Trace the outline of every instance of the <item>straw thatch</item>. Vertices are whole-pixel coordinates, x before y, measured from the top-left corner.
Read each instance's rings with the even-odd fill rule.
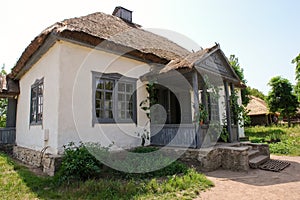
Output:
[[[191,53],[186,57],[184,59],[178,58],[175,59],[168,63],[164,68],[160,70],[160,73],[165,73],[169,71],[174,70],[181,68],[193,68],[196,62],[198,62],[203,58],[209,53],[213,50],[219,48],[219,45],[215,45],[215,46],[206,49]]]
[[[19,85],[18,81],[14,81],[7,76],[3,75],[1,75],[0,78],[0,98],[13,98],[19,94],[20,93],[19,89]]]
[[[265,101],[259,98],[254,96],[250,96],[250,100],[246,108],[246,109],[251,112],[248,113],[249,116],[256,115],[268,115],[269,113],[269,111],[267,105]]]
[[[86,16],[64,20],[53,25],[44,30],[41,34],[36,37],[25,50],[10,74],[10,77],[15,79],[20,71],[22,70],[27,63],[51,35],[61,39],[75,40],[85,44],[94,46],[101,45],[101,41],[111,42],[105,46],[111,50],[121,51],[144,60],[153,61],[160,63],[165,64],[172,60],[179,59],[186,57],[190,52],[177,44],[163,37],[147,31],[140,28],[140,26],[135,24],[126,22],[115,16],[98,12]]]
[[[6,80],[6,76],[4,75],[0,75],[0,92],[4,91],[2,90],[7,90]]]

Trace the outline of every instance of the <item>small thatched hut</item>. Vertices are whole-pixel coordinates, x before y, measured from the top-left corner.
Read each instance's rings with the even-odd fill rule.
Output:
[[[250,116],[252,126],[261,125],[269,125],[274,122],[274,114],[271,114],[268,109],[266,102],[264,100],[254,96],[250,96],[250,100],[246,108],[249,111],[248,116]]]

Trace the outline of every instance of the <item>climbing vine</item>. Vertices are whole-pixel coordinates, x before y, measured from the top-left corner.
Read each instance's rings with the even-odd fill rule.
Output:
[[[250,119],[248,115],[247,115],[249,111],[246,110],[244,106],[238,104],[238,98],[239,98],[236,91],[234,91],[230,96],[230,101],[231,117],[233,124],[243,126],[245,126],[243,125],[249,123]]]
[[[147,98],[142,101],[139,106],[140,106],[141,109],[145,111],[148,118],[150,119],[150,110],[151,106],[157,104],[158,100],[158,91],[155,86],[155,84],[153,81],[146,84],[146,89],[148,93],[148,94]]]

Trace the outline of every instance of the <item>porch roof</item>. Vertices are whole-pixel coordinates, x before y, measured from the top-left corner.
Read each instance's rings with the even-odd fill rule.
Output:
[[[215,46],[201,50],[191,53],[183,59],[181,58],[177,58],[172,60],[166,65],[162,67],[157,66],[153,66],[152,71],[140,77],[142,81],[149,80],[160,75],[167,73],[173,70],[178,70],[186,72],[187,71],[191,71],[195,69],[200,72],[209,73],[217,75],[222,77],[223,79],[233,83],[237,86],[241,88],[247,87],[242,83],[222,51],[219,44],[216,44]],[[217,62],[222,62],[221,64]],[[219,61],[215,60],[219,59]]]

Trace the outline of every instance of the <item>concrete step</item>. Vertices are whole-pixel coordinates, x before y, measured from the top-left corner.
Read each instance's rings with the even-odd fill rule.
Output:
[[[258,166],[264,163],[270,159],[269,156],[262,155],[258,155],[260,156],[257,156],[249,160],[249,166],[252,168],[258,168]]]
[[[257,156],[259,156],[257,155],[261,152],[258,150],[250,150],[248,154],[249,160]]]

